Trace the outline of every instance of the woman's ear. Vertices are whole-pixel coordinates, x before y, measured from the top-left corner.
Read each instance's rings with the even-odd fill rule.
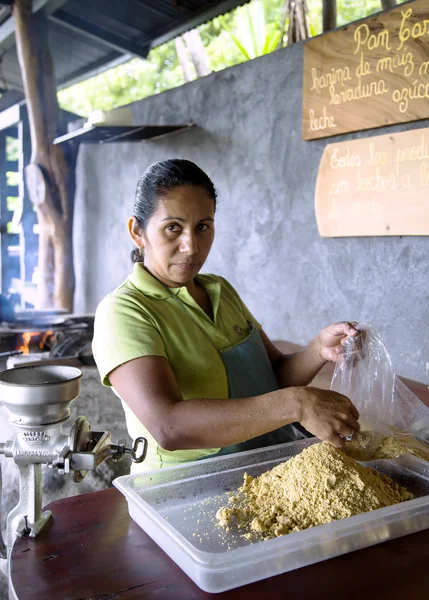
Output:
[[[128,229],[130,236],[135,244],[138,248],[142,248],[144,244],[143,243],[143,238],[141,228],[135,216],[131,216],[128,221]]]

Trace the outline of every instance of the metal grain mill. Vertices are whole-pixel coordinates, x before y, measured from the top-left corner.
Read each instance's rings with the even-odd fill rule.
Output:
[[[75,482],[81,482],[89,470],[95,470],[107,457],[119,462],[128,453],[134,462],[142,462],[146,456],[147,442],[145,438],[137,438],[132,448],[126,448],[124,439],[112,445],[109,431],[99,432],[91,431],[91,427],[85,416],[79,416],[67,433],[63,429],[70,416],[70,404],[79,396],[82,373],[78,368],[65,366],[24,366],[0,372],[0,399],[9,412],[9,419],[16,429],[15,438],[0,444],[0,453],[13,459],[19,468],[20,480],[20,496],[18,504],[9,514],[7,520],[6,547],[0,533],[0,554],[3,559],[9,556],[15,539],[24,535],[37,536],[52,515],[50,511],[42,511],[42,463],[63,474],[72,473]]]

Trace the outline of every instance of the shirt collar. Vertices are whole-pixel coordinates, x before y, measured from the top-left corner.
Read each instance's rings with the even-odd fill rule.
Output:
[[[174,288],[166,288],[149,272],[144,267],[142,263],[135,263],[133,267],[133,271],[128,280],[141,292],[145,295],[157,299],[166,299],[171,298],[171,293],[178,297],[187,304],[194,303],[185,286]],[[202,275],[201,278],[198,274],[199,281],[205,288],[211,299],[215,321],[218,310],[221,292],[221,286],[219,281],[213,280],[213,276]]]
[[[133,271],[129,278],[132,284],[140,291],[147,296],[159,299],[165,299],[171,297],[171,293],[177,296],[188,297],[188,292],[185,286],[172,288],[167,288],[162,284],[148,271],[144,267],[142,263],[135,263],[133,267]]]
[[[133,271],[129,278],[130,282],[142,293],[147,296],[159,299],[164,299],[170,296],[169,292],[154,276],[145,269],[142,263],[135,263],[133,267]]]

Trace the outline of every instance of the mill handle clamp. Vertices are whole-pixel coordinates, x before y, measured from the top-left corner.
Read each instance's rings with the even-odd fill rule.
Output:
[[[112,450],[117,450],[111,457],[115,462],[119,462],[125,454],[130,454],[132,459],[134,463],[139,463],[143,462],[146,456],[147,452],[148,443],[145,437],[139,437],[134,440],[133,447],[131,448],[126,447],[126,439],[120,439],[116,445],[111,445]],[[142,451],[138,452],[140,445]]]

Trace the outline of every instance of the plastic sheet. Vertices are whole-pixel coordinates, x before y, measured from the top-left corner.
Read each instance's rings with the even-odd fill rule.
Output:
[[[408,447],[417,449],[429,454],[429,410],[395,374],[387,349],[380,335],[369,325],[362,323],[355,327],[362,333],[358,336],[347,337],[344,342],[343,360],[336,365],[330,388],[349,397],[360,413],[360,422],[362,434],[360,438],[362,447],[375,449],[387,436],[391,436]]]

